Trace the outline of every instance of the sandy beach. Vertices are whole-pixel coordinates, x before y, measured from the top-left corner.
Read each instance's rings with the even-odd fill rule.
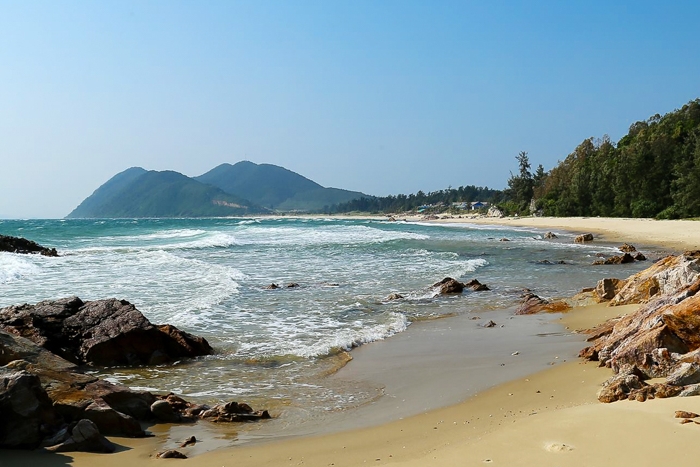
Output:
[[[681,425],[674,415],[675,410],[700,412],[700,397],[649,400],[643,403],[626,401],[609,404],[598,403],[596,393],[601,383],[611,375],[611,370],[570,358],[559,358],[553,355],[548,368],[484,390],[463,401],[436,408],[381,424],[361,423],[338,432],[285,439],[206,452],[186,460],[171,461],[154,459],[159,446],[157,439],[112,439],[120,448],[117,453],[109,455],[78,453],[52,455],[13,451],[0,451],[0,466],[36,464],[50,466],[103,466],[144,465],[148,463],[174,462],[196,466],[351,466],[366,465],[439,466],[470,465],[575,466],[603,465],[607,466],[646,465],[687,462],[699,458],[700,446],[696,442],[700,429],[696,423]],[[454,219],[431,222],[458,222],[494,224],[579,233],[591,232],[606,240],[658,246],[673,250],[700,249],[700,223],[691,221],[661,221],[626,219],[547,218],[501,219]],[[589,328],[611,317],[633,312],[636,306],[608,307],[603,304],[577,308],[559,318],[561,325],[572,331]],[[434,390],[436,399],[441,391],[438,379]]]

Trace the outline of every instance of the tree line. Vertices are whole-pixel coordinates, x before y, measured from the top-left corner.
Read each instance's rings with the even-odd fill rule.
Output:
[[[454,202],[486,201],[498,205],[505,214],[529,215],[533,213],[554,216],[648,217],[672,219],[700,216],[700,99],[695,99],[682,107],[663,116],[657,114],[646,120],[632,124],[628,133],[615,143],[606,135],[601,138],[587,138],[576,149],[547,173],[540,164],[533,172],[528,154],[522,151],[516,156],[518,171],[509,177],[505,191],[485,187],[468,186],[417,194],[363,198],[325,208],[328,213],[357,211],[382,213],[413,211],[424,205],[442,205],[445,210]]]
[[[503,201],[503,191],[488,188],[469,185],[456,188],[449,187],[445,189],[426,193],[422,191],[408,195],[402,194],[383,197],[364,197],[328,207],[324,211],[328,213],[358,212],[383,213],[394,213],[418,210],[421,206],[434,206],[436,210],[444,210],[450,207],[454,202],[465,202],[484,201],[492,203]]]
[[[533,191],[537,206],[545,215],[564,216],[646,217],[665,218],[683,218],[700,216],[700,99],[695,99],[679,109],[662,116],[656,114],[647,120],[634,123],[627,134],[614,144],[607,135],[599,139],[589,138],[577,146],[574,151],[549,172]]]

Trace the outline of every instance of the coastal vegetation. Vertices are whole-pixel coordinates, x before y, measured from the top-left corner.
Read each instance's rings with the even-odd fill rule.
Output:
[[[545,215],[564,216],[646,217],[667,218],[686,218],[700,215],[700,99],[695,99],[679,109],[662,116],[656,114],[647,120],[634,123],[626,134],[616,144],[606,135],[599,139],[588,138],[576,147],[573,152],[546,174],[542,183],[533,190],[538,206]]]
[[[508,178],[506,190],[499,190],[470,186],[424,193],[357,199],[331,207],[328,212],[343,212],[358,211],[391,213],[417,210],[422,206],[430,206],[435,213],[447,211],[457,202],[485,201],[497,205],[502,213],[524,215],[537,214],[562,217],[575,216],[630,217],[674,219],[700,216],[700,99],[695,99],[682,107],[663,116],[657,114],[646,120],[634,123],[626,134],[616,144],[606,134],[601,138],[587,138],[576,147],[573,152],[547,172],[540,164],[533,172],[528,153],[522,151],[516,157],[519,170]]]

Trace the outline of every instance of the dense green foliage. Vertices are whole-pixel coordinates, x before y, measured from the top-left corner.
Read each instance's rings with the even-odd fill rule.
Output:
[[[194,179],[217,187],[228,193],[247,199],[256,204],[272,209],[286,211],[317,211],[322,209],[326,206],[347,201],[367,195],[357,192],[332,188],[325,188],[317,183],[285,168],[269,164],[257,164],[248,161],[244,161],[234,164],[223,164]]]
[[[210,217],[244,215],[266,212],[247,201],[224,192],[217,188],[194,180],[179,173],[171,171],[145,171],[141,169],[130,169],[114,177],[96,191],[67,217],[74,218],[122,218],[145,217]]]
[[[487,187],[478,187],[469,185],[426,193],[419,191],[415,194],[406,195],[402,194],[371,198],[363,197],[330,207],[327,212],[332,213],[355,212],[353,211],[393,213],[417,210],[422,206],[434,206],[444,208],[439,210],[448,209],[452,203],[463,202],[485,201],[493,203],[503,200],[503,192],[499,190],[494,190]]]
[[[700,216],[700,99],[695,99],[680,109],[662,116],[656,115],[647,120],[634,123],[627,134],[616,145],[606,136],[597,140],[590,138],[583,141],[568,157],[546,175],[543,184],[534,190],[534,195],[545,215],[566,216],[594,216],[674,218]]]

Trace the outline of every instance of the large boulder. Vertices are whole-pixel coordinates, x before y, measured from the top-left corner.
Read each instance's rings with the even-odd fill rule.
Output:
[[[40,379],[36,376],[22,370],[18,371],[0,366],[0,448],[36,448],[45,436],[58,428],[62,421],[54,409],[52,402],[42,387]]]
[[[76,296],[64,299],[41,302],[34,305],[11,306],[0,310],[0,328],[28,339],[71,362],[82,364],[109,366],[124,365],[158,364],[212,353],[212,349],[205,339],[191,335],[169,325],[155,326],[130,303],[124,300],[110,299],[84,302]]]
[[[48,248],[40,245],[33,241],[18,237],[0,235],[0,252],[7,252],[25,254],[40,254],[44,256],[51,256],[56,257],[58,254],[55,248]]]
[[[113,453],[117,447],[103,436],[98,428],[92,421],[85,419],[81,419],[76,423],[66,427],[53,437],[44,441],[45,449],[50,452],[69,452],[76,451],[106,453]]]

